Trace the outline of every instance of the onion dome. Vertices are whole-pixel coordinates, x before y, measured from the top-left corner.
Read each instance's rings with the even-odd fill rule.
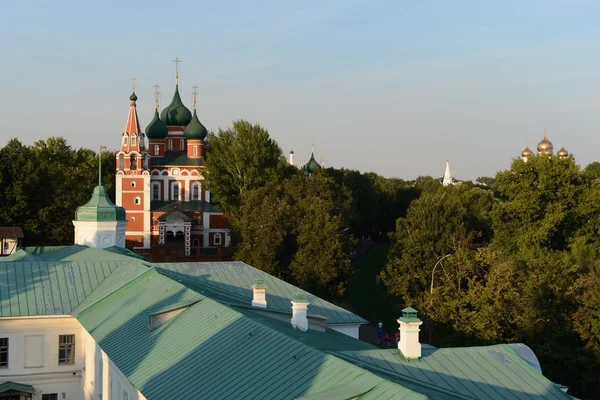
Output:
[[[129,99],[132,101],[137,101],[137,99],[138,99],[136,94],[134,93],[136,92],[133,92]]]
[[[167,126],[159,117],[158,111],[156,108],[154,117],[146,128],[146,135],[149,139],[153,140],[158,139],[163,139],[167,136],[168,132]]]
[[[312,174],[316,172],[317,170],[321,168],[321,167],[314,157],[314,153],[311,153],[311,157],[309,161],[305,164],[303,168],[304,172],[308,174]]]
[[[199,120],[197,114],[196,110],[194,109],[193,117],[190,123],[185,127],[184,132],[185,137],[190,140],[203,140],[207,135],[207,130]]]
[[[92,196],[88,203],[77,208],[75,218],[76,221],[126,221],[126,213],[124,208],[116,205],[109,199],[107,191],[105,187],[99,185],[94,188]]]
[[[178,89],[178,85],[176,85],[175,93],[171,103],[162,111],[161,116],[162,121],[168,126],[187,126],[191,122],[192,118],[192,114],[188,108],[184,106],[181,100]]]
[[[530,150],[528,146],[522,151],[521,156],[524,158],[529,158],[533,156],[534,155],[532,151]]]
[[[545,134],[543,139],[539,142],[537,147],[538,153],[538,155],[552,155],[553,153],[553,145],[548,139],[546,134]]]
[[[563,147],[557,152],[557,156],[560,158],[565,158],[569,156],[569,152]]]

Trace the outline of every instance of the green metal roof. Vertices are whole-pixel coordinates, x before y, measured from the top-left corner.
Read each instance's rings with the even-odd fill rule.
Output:
[[[322,396],[337,387],[346,388],[351,384],[355,390],[365,393],[381,384],[388,385],[380,399],[411,398],[424,398],[420,395],[395,383],[386,383],[384,379],[352,364],[303,344],[228,307],[201,295],[151,269],[112,294],[79,314],[77,318],[117,366],[147,399],[167,399],[190,398],[190,392],[196,398],[249,398],[290,399],[310,395]],[[193,300],[199,301],[152,331],[147,325],[148,314],[161,307]]]
[[[125,221],[126,219],[125,209],[123,207],[117,206],[109,199],[105,186],[95,186],[91,199],[84,205],[78,207],[76,211],[75,218],[76,221]]]
[[[221,213],[223,212],[212,204],[205,201],[161,201],[155,200],[151,202],[151,210],[157,212],[163,212],[167,213],[176,210],[183,212],[202,212]]]
[[[460,394],[463,398],[478,399],[565,399],[571,398],[516,354],[510,346],[502,344],[496,346],[439,349],[431,346],[424,345],[421,358],[417,360],[406,360],[397,349],[387,349],[337,351],[333,353],[380,376],[410,388],[427,387],[441,394]]]
[[[10,381],[6,381],[8,382],[1,383],[0,386],[0,393],[12,392],[12,391],[16,392],[20,392],[25,393],[32,394],[36,393],[32,385],[12,382]]]
[[[34,261],[38,260],[38,258],[32,255],[21,249],[19,249],[10,255],[2,257],[0,257],[0,262],[19,261],[23,262],[24,261]]]
[[[150,165],[153,166],[204,166],[204,158],[189,158],[186,151],[175,151],[167,150],[163,157],[150,156]]]
[[[291,299],[300,291],[297,287],[257,269],[240,261],[232,262],[208,262],[186,263],[156,263],[152,265],[192,278],[200,287],[194,288],[206,291],[207,295],[227,296],[231,301],[250,306],[253,297],[252,286],[257,279],[263,279],[267,287],[266,293],[267,309],[283,312],[291,313]],[[309,302],[308,315],[316,315],[326,317],[328,324],[345,324],[368,323],[364,319],[342,308],[317,297],[307,292],[302,292]]]
[[[118,268],[122,261],[56,262],[34,261],[36,262],[6,262],[0,263],[0,317],[28,316],[41,315],[67,315],[88,296],[114,271]]]

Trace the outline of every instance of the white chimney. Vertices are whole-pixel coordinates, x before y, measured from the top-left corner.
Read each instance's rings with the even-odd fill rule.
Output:
[[[307,315],[308,301],[303,293],[297,293],[293,298],[291,302],[292,306],[292,316],[291,323],[293,327],[305,331],[308,329],[308,320]]]
[[[253,295],[252,306],[256,307],[265,308],[267,307],[266,296],[266,291],[267,287],[264,280],[259,278],[255,282],[252,286],[253,291]]]
[[[423,323],[417,316],[417,311],[410,307],[409,307],[402,310],[403,316],[397,320],[400,326],[399,328],[400,332],[400,340],[398,344],[398,348],[407,359],[416,358],[421,358],[421,345],[419,341],[419,326]]]

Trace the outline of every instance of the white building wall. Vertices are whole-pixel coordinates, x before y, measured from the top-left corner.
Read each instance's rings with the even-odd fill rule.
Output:
[[[10,381],[32,385],[36,391],[32,400],[41,400],[43,394],[57,393],[59,399],[78,400],[83,398],[81,382],[82,370],[84,363],[84,348],[82,338],[83,329],[75,318],[68,316],[60,317],[32,317],[4,318],[0,319],[0,337],[9,339],[9,361],[8,368],[0,368],[0,382]],[[58,365],[59,336],[65,334],[75,334],[75,364]]]
[[[75,244],[81,245],[85,245],[90,247],[103,249],[108,247],[115,246],[125,248],[125,234],[127,221],[73,221],[75,229]]]
[[[359,339],[359,330],[360,324],[337,324],[335,325],[328,325],[328,327],[336,331],[344,334],[348,336],[352,337],[356,339]]]
[[[9,338],[9,368],[0,368],[0,383],[10,381],[32,385],[36,391],[32,400],[42,400],[42,394],[58,394],[58,399],[73,400],[123,400],[126,392],[128,400],[146,400],[144,396],[138,391],[101,349],[90,334],[84,329],[76,318],[69,316],[46,316],[42,317],[28,317],[0,318],[0,338]],[[75,334],[75,364],[58,365],[59,334]]]
[[[3,238],[1,239],[0,240],[0,255],[4,255],[5,256],[9,255],[15,252],[17,248],[18,244],[18,239],[16,238]]]

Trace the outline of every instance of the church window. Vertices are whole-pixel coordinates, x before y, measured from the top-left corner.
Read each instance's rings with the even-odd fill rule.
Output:
[[[132,216],[131,219],[132,222],[135,222],[135,217]]]
[[[131,142],[132,146],[136,146],[137,142],[137,140],[135,136],[133,138],[132,136]]]
[[[139,205],[141,202],[141,200],[139,196],[136,196],[134,199],[134,203],[135,205]]]
[[[75,354],[75,334],[70,334],[68,335],[59,335],[59,343],[58,364],[74,364]]]
[[[132,182],[131,185],[131,187],[136,187],[136,182]]]
[[[124,156],[125,155],[121,154],[119,156],[119,170],[123,170],[124,168]]]
[[[194,146],[193,148],[193,152],[194,156],[197,156],[198,154],[198,150],[197,146]]]
[[[184,140],[182,139],[180,139],[180,151],[183,151],[184,149]]]
[[[144,170],[148,170],[148,163],[149,157],[148,153],[144,153],[143,158],[143,168]]]
[[[198,247],[199,245],[199,239],[195,238],[194,240],[193,238],[193,245],[194,247]]]
[[[127,145],[128,140],[128,136],[126,135],[124,135],[123,140],[123,145]]]
[[[222,238],[220,233],[216,233],[214,236],[214,245],[216,246],[220,246],[221,244],[221,240]]]
[[[131,155],[130,160],[130,170],[137,170],[137,156],[135,155]]]
[[[152,200],[160,200],[160,186],[156,181],[154,184],[153,182],[152,193]]]
[[[173,148],[173,146],[172,139],[169,139],[168,142],[168,150],[172,150]]]
[[[9,339],[7,338],[0,338],[0,368],[4,367],[8,367],[8,355],[9,347],[8,343]]]
[[[178,183],[174,183],[172,188],[173,190],[173,192],[172,199],[178,201],[179,199],[179,185]]]
[[[154,153],[155,155],[159,155],[159,145],[155,145],[154,148]]]
[[[192,186],[192,200],[199,200],[199,196],[200,188],[198,183],[193,183]]]

